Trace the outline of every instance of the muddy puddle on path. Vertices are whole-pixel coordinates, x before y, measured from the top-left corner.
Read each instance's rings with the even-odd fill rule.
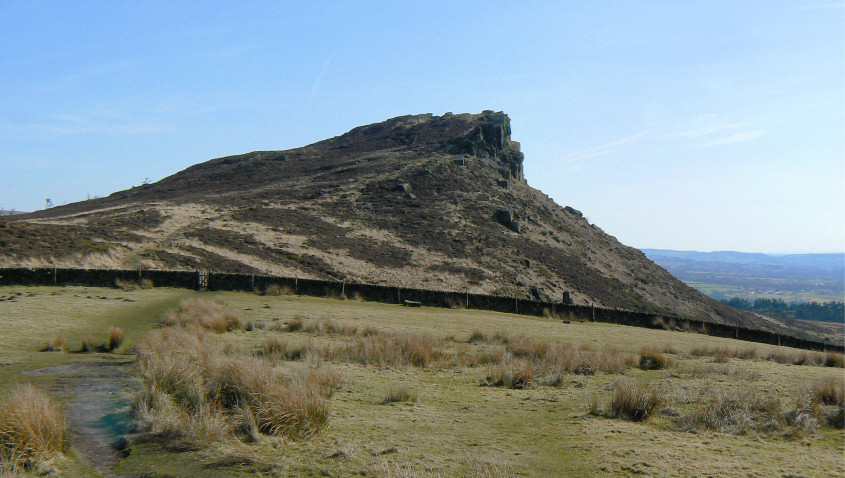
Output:
[[[119,439],[131,432],[131,417],[132,393],[136,388],[139,380],[131,375],[132,360],[124,358],[105,358],[101,361],[72,363],[23,372],[27,375],[55,375],[57,379],[50,392],[67,397],[65,411],[71,433],[71,443],[83,459],[94,466],[103,477],[113,477],[110,469],[120,458],[114,446]]]

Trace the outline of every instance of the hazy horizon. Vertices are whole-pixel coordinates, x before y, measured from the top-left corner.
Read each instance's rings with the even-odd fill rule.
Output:
[[[146,2],[142,4],[7,1],[0,4],[3,88],[0,100],[0,208],[36,211],[50,198],[55,206],[99,196],[162,178],[209,159],[252,151],[290,149],[341,134],[352,128],[406,114],[504,110],[512,119],[513,139],[522,143],[526,181],[558,202],[579,209],[593,223],[632,247],[697,251],[737,251],[776,254],[845,252],[845,3],[791,1],[676,3],[650,1],[616,2],[533,2],[516,9],[510,3],[470,2],[443,5],[426,2],[311,3],[306,5],[284,2],[216,3],[213,9],[197,2]]]

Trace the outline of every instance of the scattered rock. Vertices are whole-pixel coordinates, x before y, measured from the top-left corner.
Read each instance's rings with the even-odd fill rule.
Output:
[[[117,451],[121,451],[125,450],[129,447],[130,443],[128,439],[125,437],[121,437],[116,440],[112,443],[112,448]]]
[[[514,211],[506,209],[499,209],[494,213],[493,218],[496,222],[498,222],[514,232],[518,233],[520,232],[519,215]]]
[[[583,215],[580,211],[573,208],[569,206],[565,206],[564,209],[566,212],[577,217],[583,217]]]
[[[385,449],[378,452],[378,455],[386,455],[391,454],[398,453],[398,449],[395,447],[390,447]]]
[[[535,301],[542,302],[551,302],[549,295],[542,289],[536,286],[532,286],[529,291],[532,297]]]

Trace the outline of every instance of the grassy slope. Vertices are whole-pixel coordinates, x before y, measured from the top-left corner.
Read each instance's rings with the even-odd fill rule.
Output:
[[[526,476],[627,475],[639,472],[661,476],[778,476],[788,473],[817,476],[842,476],[843,432],[825,429],[806,438],[738,436],[712,432],[684,433],[669,430],[670,418],[659,416],[643,424],[588,416],[585,403],[595,394],[608,398],[606,387],[617,375],[570,376],[560,388],[538,386],[524,391],[477,386],[486,368],[381,369],[354,364],[333,364],[345,383],[332,397],[329,429],[312,441],[290,443],[265,438],[253,445],[229,443],[208,451],[166,452],[154,444],[135,445],[132,455],[118,466],[118,473],[150,472],[152,476],[234,476],[259,473],[310,477],[326,472],[338,477],[373,470],[387,462],[455,477],[490,461]],[[289,296],[261,297],[250,294],[213,293],[244,319],[273,326],[301,316],[306,322],[324,318],[360,327],[373,326],[383,331],[415,331],[439,337],[454,336],[457,342],[448,342],[447,353],[478,346],[460,343],[475,329],[574,344],[610,345],[635,354],[645,345],[671,344],[681,353],[697,346],[754,347],[763,356],[771,347],[685,333],[586,323],[562,324],[556,320],[479,311],[400,307],[392,305]],[[0,364],[0,386],[31,377],[19,375],[24,370],[80,360],[97,360],[96,355],[34,352],[42,342],[62,333],[74,349],[82,335],[91,333],[104,337],[111,324],[125,328],[130,345],[144,331],[156,325],[162,311],[191,292],[163,289],[124,292],[113,289],[62,288],[0,288],[0,297],[15,291],[38,294],[15,303],[0,302],[0,312],[7,326],[0,330]],[[711,390],[745,387],[780,396],[786,404],[804,384],[823,376],[841,376],[841,369],[783,365],[767,361],[730,359],[727,369],[748,372],[740,376],[716,374],[695,377],[688,371],[710,364],[711,358],[692,358],[679,353],[673,370],[646,372],[634,369],[625,373],[637,380],[666,386],[672,406]],[[379,405],[389,390],[405,382],[420,395],[417,402]],[[224,335],[233,346],[249,351],[258,346],[267,332],[256,330]],[[316,341],[347,340],[285,333],[286,337]],[[77,474],[85,468],[73,458],[65,465],[68,473]],[[99,296],[129,297],[138,302],[95,299]],[[302,363],[282,363],[280,367],[302,367]],[[46,385],[57,377],[38,376]],[[341,450],[346,458],[331,457]]]

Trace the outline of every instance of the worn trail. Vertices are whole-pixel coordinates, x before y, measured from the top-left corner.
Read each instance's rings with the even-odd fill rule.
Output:
[[[131,400],[130,395],[134,384],[132,375],[129,370],[132,361],[124,358],[105,358],[100,362],[81,362],[43,368],[26,372],[27,375],[55,375],[60,376],[50,391],[58,395],[68,395],[66,414],[70,428],[72,445],[83,459],[95,467],[103,477],[116,477],[110,470],[120,458],[114,446],[119,439],[129,433],[131,424]]]

